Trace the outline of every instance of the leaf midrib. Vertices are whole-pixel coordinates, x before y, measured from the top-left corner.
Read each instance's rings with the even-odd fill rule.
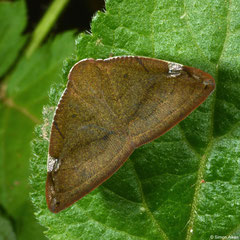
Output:
[[[217,93],[217,88],[215,89],[214,98],[212,104],[212,116],[211,123],[210,140],[206,149],[205,152],[200,160],[199,169],[197,175],[197,181],[195,187],[195,191],[194,195],[193,200],[190,217],[189,221],[189,225],[187,231],[186,240],[190,240],[192,236],[193,232],[193,227],[195,218],[197,214],[196,207],[197,209],[198,195],[201,188],[201,180],[203,177],[205,164],[207,160],[207,158],[211,151],[214,141],[215,140],[213,136],[214,128],[215,108],[217,96],[216,91]],[[216,70],[217,74],[215,79],[217,84],[217,82],[219,74],[219,64],[223,55],[229,33],[229,16],[230,12],[231,0],[229,0],[228,10],[227,13],[226,17],[227,21],[226,26],[226,31],[222,49],[218,60],[216,64]],[[225,136],[227,133],[223,135]]]
[[[147,213],[153,222],[156,226],[162,238],[162,239],[167,240],[169,239],[166,234],[163,230],[161,226],[159,224],[150,210],[147,204],[144,194],[142,187],[142,184],[136,170],[133,162],[131,160],[132,166],[132,167],[134,171],[136,178],[137,181],[141,192],[142,198],[142,203],[144,207],[145,208]]]

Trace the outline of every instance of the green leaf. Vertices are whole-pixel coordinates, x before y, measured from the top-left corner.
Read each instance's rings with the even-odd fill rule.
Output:
[[[239,163],[240,155],[240,69],[240,2],[236,0],[229,1],[219,0],[186,1],[142,0],[107,0],[105,13],[99,12],[93,19],[91,27],[92,35],[81,34],[76,41],[77,49],[75,59],[79,60],[85,58],[103,58],[122,55],[140,55],[173,61],[199,68],[213,75],[216,80],[217,88],[213,95],[184,121],[160,138],[137,149],[123,167],[106,182],[69,208],[57,214],[50,213],[46,205],[44,195],[49,132],[54,109],[64,87],[60,84],[51,90],[50,100],[51,106],[46,106],[44,114],[45,123],[36,129],[36,138],[33,145],[34,156],[32,160],[32,184],[33,188],[32,199],[37,209],[36,214],[40,222],[48,228],[46,234],[50,239],[93,240],[97,239],[108,240],[172,239],[203,240],[219,236],[239,236],[240,214],[240,167]],[[74,57],[64,68],[65,77],[74,61]]]
[[[33,215],[33,208],[29,196],[30,187],[29,182],[29,160],[31,151],[30,146],[30,142],[33,136],[33,130],[36,123],[41,123],[42,108],[48,101],[48,94],[50,86],[55,82],[61,82],[61,67],[64,59],[73,51],[74,43],[73,33],[69,32],[58,36],[53,40],[46,43],[43,47],[39,49],[29,58],[22,57],[19,61],[13,72],[8,77],[2,88],[2,103],[0,102],[0,175],[0,184],[1,188],[0,193],[0,203],[5,210],[12,216],[16,223],[16,233],[18,239],[45,239],[42,233],[43,229],[40,228]]]
[[[0,215],[0,239],[7,240],[16,240],[16,237],[10,220],[1,214]]]
[[[2,77],[4,73],[8,70],[16,59],[17,56],[24,44],[26,39],[26,36],[21,35],[25,27],[26,23],[26,9],[25,4],[23,0],[19,1],[13,2],[0,2],[0,37],[1,35],[0,42],[0,77]]]

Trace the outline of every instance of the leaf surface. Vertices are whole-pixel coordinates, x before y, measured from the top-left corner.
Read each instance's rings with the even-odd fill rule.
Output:
[[[0,227],[1,225],[0,232],[0,239],[9,240],[16,240],[16,237],[14,232],[13,229],[12,225],[8,218],[7,219],[4,215],[0,214]]]
[[[106,12],[99,12],[93,19],[91,27],[92,35],[81,34],[76,41],[77,50],[74,58],[64,68],[65,80],[72,63],[85,58],[106,58],[110,56],[131,55],[146,56],[173,61],[199,68],[211,74],[216,79],[217,87],[215,93],[185,120],[163,136],[153,142],[143,146],[135,151],[123,167],[106,182],[72,206],[56,215],[48,210],[45,201],[46,164],[48,148],[48,140],[53,111],[64,88],[62,85],[51,90],[50,106],[46,107],[44,115],[45,123],[36,129],[36,138],[33,145],[34,155],[32,162],[32,182],[34,190],[31,197],[37,208],[37,215],[40,222],[48,228],[47,235],[50,239],[124,240],[187,239],[208,239],[212,236],[238,236],[240,223],[240,177],[240,167],[239,163],[240,151],[240,81],[239,77],[240,61],[240,14],[240,4],[238,0],[226,1],[222,0],[182,1],[143,0],[107,0],[106,5]]]

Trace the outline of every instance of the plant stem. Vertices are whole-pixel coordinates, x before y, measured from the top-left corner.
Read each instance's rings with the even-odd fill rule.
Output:
[[[54,0],[41,20],[34,31],[32,35],[32,37],[31,41],[28,46],[25,52],[26,57],[30,57],[36,49],[37,49],[48,33],[63,10],[65,6],[69,1],[70,0]]]

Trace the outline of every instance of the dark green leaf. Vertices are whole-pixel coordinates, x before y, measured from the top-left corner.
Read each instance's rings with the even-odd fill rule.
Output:
[[[3,101],[0,105],[0,175],[0,183],[1,189],[0,194],[1,198],[0,203],[9,214],[15,219],[17,235],[18,239],[43,239],[42,228],[39,228],[38,224],[34,218],[33,213],[33,209],[30,202],[29,193],[30,188],[28,179],[29,173],[30,141],[32,141],[34,125],[41,122],[41,114],[43,105],[47,103],[48,99],[48,91],[53,82],[61,82],[61,68],[63,60],[73,51],[74,41],[72,31],[58,36],[52,41],[50,41],[37,51],[28,59],[22,57],[12,73],[8,78],[8,81],[4,83],[6,87],[2,87],[2,97]]]
[[[111,179],[69,208],[56,215],[49,212],[46,206],[44,192],[46,173],[46,163],[48,147],[49,124],[52,118],[52,107],[46,108],[44,131],[39,126],[34,146],[34,157],[32,163],[32,183],[35,190],[32,194],[33,201],[38,208],[37,215],[40,222],[48,228],[47,235],[50,239],[93,240],[98,239],[105,240],[170,239],[205,240],[213,236],[239,236],[240,212],[240,164],[240,100],[240,69],[240,4],[238,0],[227,1],[221,0],[185,1],[143,0],[107,0],[105,13],[99,13],[92,19],[92,35],[81,34],[76,42],[77,49],[76,56],[77,60],[89,57],[98,58],[123,55],[139,55],[174,61],[202,69],[215,77],[217,84],[217,88],[214,94],[185,120],[169,132],[155,141],[136,150],[127,162]],[[51,102],[55,104],[64,87],[60,86],[51,90]],[[66,75],[72,64],[73,59],[64,69]]]
[[[0,239],[7,240],[16,240],[16,237],[14,232],[13,229],[11,222],[11,221],[4,216],[0,214]]]
[[[15,60],[18,54],[26,40],[26,36],[21,35],[25,27],[26,23],[26,11],[25,4],[23,0],[19,1],[13,2],[0,2],[0,59],[0,78],[6,72]]]

